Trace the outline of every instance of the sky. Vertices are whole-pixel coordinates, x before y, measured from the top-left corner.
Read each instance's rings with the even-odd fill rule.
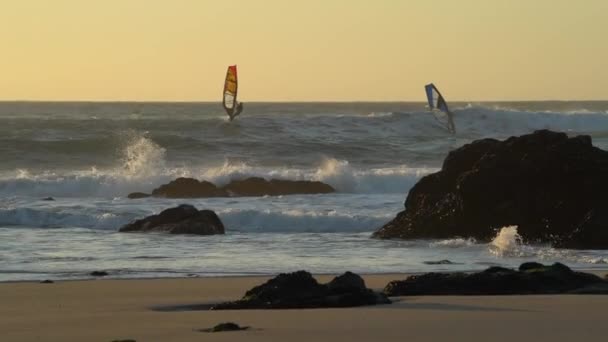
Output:
[[[434,82],[448,100],[476,101],[541,100],[608,100],[608,0],[598,0],[247,0],[0,0],[0,100],[192,101],[220,101],[226,66],[237,63],[239,71],[239,99],[245,101],[424,101],[423,84]]]

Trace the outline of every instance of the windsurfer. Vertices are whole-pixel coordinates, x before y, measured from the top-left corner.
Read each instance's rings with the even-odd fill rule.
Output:
[[[243,108],[243,104],[244,103],[240,102],[232,113],[230,112],[228,113],[229,117],[230,122],[231,121],[242,112]]]

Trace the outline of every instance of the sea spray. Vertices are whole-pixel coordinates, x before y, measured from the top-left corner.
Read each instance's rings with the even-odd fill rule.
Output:
[[[315,179],[332,185],[340,192],[354,192],[357,182],[353,173],[353,170],[350,166],[348,161],[331,158],[327,158],[318,169],[314,177]]]
[[[123,163],[126,176],[142,177],[158,174],[159,170],[166,170],[165,156],[167,150],[155,143],[150,139],[142,135],[135,135],[130,140],[124,150],[124,156]]]
[[[501,228],[496,237],[489,243],[490,252],[495,255],[499,257],[512,257],[523,256],[523,251],[522,246],[523,244],[521,236],[517,233],[517,226],[507,226],[502,228]]]

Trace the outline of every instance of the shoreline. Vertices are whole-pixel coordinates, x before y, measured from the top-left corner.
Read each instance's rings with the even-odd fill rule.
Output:
[[[269,279],[281,273],[287,273],[296,271],[296,270],[277,273],[259,274],[236,274],[232,275],[228,274],[166,277],[112,277],[111,273],[109,276],[68,279],[58,279],[48,278],[37,280],[14,280],[0,281],[0,286],[4,284],[37,284],[45,280],[50,280],[55,283],[66,282],[112,281],[120,281],[175,280],[217,279],[239,279],[237,278],[251,279],[255,278],[260,279]],[[452,270],[428,271],[398,272],[364,273],[356,273],[364,278],[387,277],[397,277],[394,280],[402,279],[412,275],[419,275],[427,273],[471,273],[481,271],[478,269],[456,269]],[[594,274],[601,277],[608,276],[608,264],[604,268],[581,268],[569,267],[574,271]],[[314,277],[326,278],[329,279],[349,270],[345,270],[341,272],[313,273]],[[511,268],[508,265],[503,267]]]
[[[59,281],[53,284],[25,283],[1,283],[0,330],[5,341],[108,341],[132,338],[137,341],[195,341],[206,340],[238,341],[246,339],[256,341],[331,341],[401,341],[405,338],[417,341],[459,340],[480,341],[484,340],[511,341],[515,338],[560,341],[570,341],[574,339],[599,340],[608,330],[603,323],[608,296],[596,295],[549,295],[393,297],[394,304],[340,309],[243,310],[211,311],[154,311],[155,307],[211,303],[240,298],[250,288],[260,284],[269,277],[242,277],[135,279],[118,279]],[[220,323],[230,321],[252,328],[246,331],[208,334],[197,331]],[[405,277],[407,274],[363,275],[369,288],[380,289],[389,281]],[[328,274],[315,277],[322,282],[332,279]]]

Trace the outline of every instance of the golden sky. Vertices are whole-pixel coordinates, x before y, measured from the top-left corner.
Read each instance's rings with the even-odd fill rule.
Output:
[[[608,99],[608,0],[230,0],[0,0],[0,100],[114,100],[219,101],[227,64],[239,64],[239,96],[242,101],[424,101],[424,83],[435,82],[448,100],[571,100]]]

